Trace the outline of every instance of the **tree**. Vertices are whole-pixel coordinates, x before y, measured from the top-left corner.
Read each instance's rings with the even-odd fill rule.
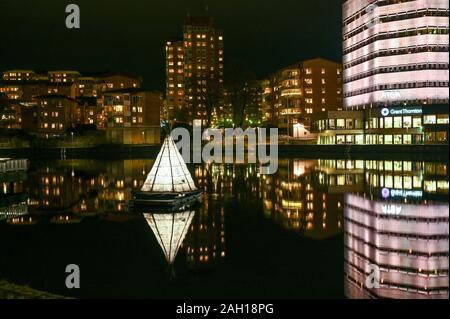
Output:
[[[250,89],[250,83],[256,80],[256,76],[254,72],[250,70],[247,64],[241,61],[236,61],[227,65],[225,87],[228,93],[233,113],[233,120],[236,126],[242,127],[245,119],[245,113],[246,109],[251,103],[252,99]]]

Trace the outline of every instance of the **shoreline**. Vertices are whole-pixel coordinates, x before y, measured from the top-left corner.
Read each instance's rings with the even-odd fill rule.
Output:
[[[0,280],[0,299],[68,299],[65,297],[46,292],[34,289],[27,286],[13,284],[4,280]]]
[[[448,161],[449,157],[449,145],[322,145],[298,144],[296,145],[278,145],[278,152],[280,157],[287,158],[293,157],[306,158],[317,158],[344,159],[348,158],[357,159],[372,159],[385,158],[432,161]],[[125,159],[156,158],[160,150],[161,145],[101,145],[96,147],[76,148],[4,148],[0,149],[0,157],[13,158],[47,159]]]

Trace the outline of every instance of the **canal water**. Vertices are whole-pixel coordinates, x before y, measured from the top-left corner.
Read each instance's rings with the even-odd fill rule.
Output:
[[[244,164],[207,164],[189,167],[197,185],[206,189],[202,205],[165,215],[149,210],[137,214],[129,209],[130,191],[142,185],[154,162],[147,160],[100,161],[96,160],[30,161],[29,172],[12,174],[0,181],[2,197],[0,204],[0,279],[65,296],[91,298],[354,298],[372,297],[409,298],[448,298],[448,190],[449,186],[448,163],[383,160],[280,159],[278,173],[274,175],[259,175],[257,166]],[[80,269],[80,289],[66,288],[66,265],[77,264]],[[381,271],[381,288],[373,291],[366,286],[365,279],[374,265]]]

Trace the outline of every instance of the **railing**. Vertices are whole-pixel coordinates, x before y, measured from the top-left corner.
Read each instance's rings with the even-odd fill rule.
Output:
[[[1,159],[0,157],[0,173],[3,173],[15,171],[23,171],[28,169],[28,160],[26,159]]]

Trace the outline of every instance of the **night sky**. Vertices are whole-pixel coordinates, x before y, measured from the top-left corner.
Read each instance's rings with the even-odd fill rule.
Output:
[[[245,64],[260,77],[270,74],[280,68],[304,59],[320,56],[337,61],[341,61],[341,0],[164,0],[71,0],[0,0],[0,71],[15,68],[33,69],[37,71],[53,69],[74,69],[82,71],[103,72],[107,71],[128,72],[144,76],[146,88],[164,90],[164,44],[167,37],[182,36],[182,27],[186,14],[205,15],[207,5],[209,15],[214,18],[217,25],[224,30],[226,64],[240,65]],[[65,6],[71,3],[79,4],[81,12],[81,29],[68,30],[65,26]]]

